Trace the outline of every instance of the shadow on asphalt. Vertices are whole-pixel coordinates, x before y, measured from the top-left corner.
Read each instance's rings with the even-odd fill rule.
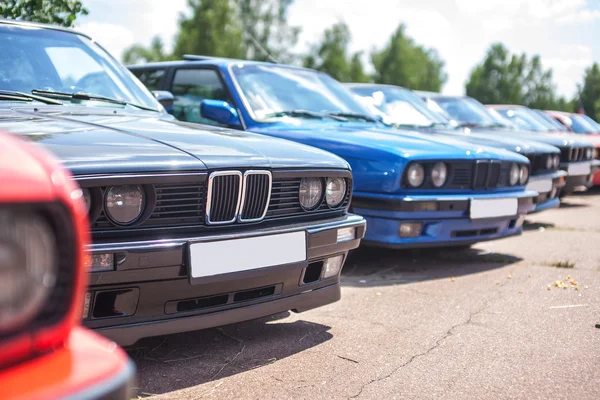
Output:
[[[460,276],[477,273],[499,268],[521,261],[522,259],[514,256],[500,253],[493,253],[471,248],[457,248],[406,250],[394,250],[371,247],[359,247],[347,260],[342,273],[342,285],[347,286],[365,287],[393,285]]]
[[[212,329],[144,339],[126,350],[137,366],[136,387],[132,388],[131,398],[138,396],[145,397],[165,393],[196,386],[267,365],[328,341],[332,338],[329,326],[299,320],[287,323],[271,323],[289,316],[289,313],[282,313],[274,316]]]
[[[554,228],[555,224],[551,223],[539,222],[534,222],[526,220],[523,225],[523,230],[526,231],[532,231],[537,230],[541,228],[549,229],[550,228]]]
[[[579,197],[593,196],[600,195],[600,186],[595,186],[585,191],[580,192],[576,192],[572,195],[570,196]]]

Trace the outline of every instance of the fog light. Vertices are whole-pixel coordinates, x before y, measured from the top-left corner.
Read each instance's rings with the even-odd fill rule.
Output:
[[[420,202],[417,202],[415,207],[417,211],[437,211],[438,209],[438,203],[434,201],[424,201]]]
[[[114,253],[102,253],[100,254],[91,254],[91,271],[93,272],[110,271],[114,270]]]
[[[399,236],[403,238],[410,238],[419,237],[421,234],[423,228],[423,224],[421,223],[403,223],[401,224],[400,225],[399,232]]]
[[[337,230],[337,243],[339,243],[348,241],[356,239],[356,230],[353,226],[349,228],[342,228]]]
[[[83,319],[87,319],[89,315],[90,308],[91,302],[91,292],[88,292],[85,294],[84,301],[82,316]]]
[[[340,255],[326,259],[324,263],[324,267],[323,278],[329,278],[337,275],[340,271],[342,267],[344,259],[344,255]]]

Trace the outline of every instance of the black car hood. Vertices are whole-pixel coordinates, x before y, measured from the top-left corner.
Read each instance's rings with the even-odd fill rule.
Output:
[[[0,128],[38,142],[59,157],[74,174],[162,171],[169,170],[199,170],[231,168],[326,168],[348,168],[348,164],[338,157],[318,149],[250,133],[209,126],[182,123],[156,113],[117,113],[113,111],[84,110],[76,112],[56,112],[51,106],[47,112],[36,112],[26,107],[0,111]]]

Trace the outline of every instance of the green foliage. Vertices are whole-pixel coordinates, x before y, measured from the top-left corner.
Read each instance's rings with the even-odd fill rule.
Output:
[[[337,23],[330,28],[326,29],[320,42],[312,47],[308,54],[304,58],[303,63],[305,67],[312,68],[324,72],[341,81],[350,81],[350,61],[348,57],[348,48],[351,38],[349,27],[344,23]]]
[[[393,34],[388,43],[383,49],[372,53],[372,60],[375,71],[375,82],[403,86],[407,88],[431,91],[440,91],[447,78],[444,68],[444,63],[435,50],[425,48],[415,43],[413,39],[406,35],[404,25],[400,25]]]
[[[596,62],[592,66],[586,69],[583,84],[581,88],[580,97],[582,104],[587,115],[588,115],[597,122],[600,117],[600,67]]]
[[[353,54],[350,61],[349,72],[349,82],[361,83],[370,82],[371,78],[365,73],[361,58],[362,56],[362,52],[358,52]]]
[[[122,58],[125,64],[133,64],[151,62],[166,61],[172,59],[172,56],[165,51],[163,42],[161,38],[155,35],[149,47],[147,48],[137,44],[130,47],[124,51]]]
[[[2,0],[0,3],[0,16],[4,18],[51,24],[67,27],[71,27],[78,15],[87,15],[88,11],[79,0]]]

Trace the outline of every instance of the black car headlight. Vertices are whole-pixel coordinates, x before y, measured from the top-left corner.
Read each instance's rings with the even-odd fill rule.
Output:
[[[521,185],[525,185],[529,177],[529,169],[527,165],[522,165],[520,168],[519,182]]]
[[[306,211],[311,211],[317,208],[320,203],[321,203],[323,195],[323,183],[322,179],[318,178],[303,178],[300,183],[299,194],[299,201],[302,208]]]
[[[9,213],[0,211],[0,278],[2,285],[0,292],[0,333],[11,331],[27,324],[41,311],[54,287],[56,282],[58,269],[58,258],[56,237],[49,223],[42,217],[35,215]]]
[[[586,159],[592,159],[593,155],[593,151],[592,148],[588,148],[586,151]]]
[[[431,171],[431,179],[434,186],[438,188],[442,186],[446,183],[447,175],[447,168],[446,164],[442,162],[437,162],[433,167]]]
[[[547,170],[552,169],[552,168],[554,164],[554,160],[552,155],[549,155],[546,160],[545,166]]]
[[[410,186],[414,187],[418,187],[422,185],[424,181],[425,175],[424,169],[422,165],[418,163],[415,163],[410,165],[407,171],[407,180]]]
[[[91,208],[92,202],[92,198],[90,190],[86,188],[83,188],[82,191],[82,197],[84,201],[86,207],[86,211],[89,213]]]
[[[560,159],[559,155],[554,155],[553,158],[553,167],[557,170],[560,164]]]
[[[122,186],[113,186],[108,188],[105,197],[105,209],[108,217],[118,224],[125,225],[135,222],[142,214],[144,208],[145,198],[145,194],[141,185],[124,185]]]
[[[518,165],[516,164],[512,164],[511,166],[509,178],[509,184],[512,186],[516,185],[519,181],[520,175],[520,169]]]
[[[326,201],[329,207],[335,208],[341,205],[345,197],[346,193],[346,183],[345,179],[341,178],[327,178],[326,187]]]

